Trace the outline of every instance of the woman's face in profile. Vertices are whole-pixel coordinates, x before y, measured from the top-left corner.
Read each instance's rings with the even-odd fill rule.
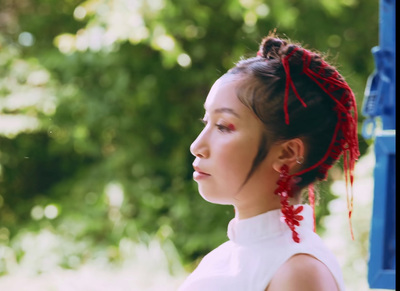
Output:
[[[204,120],[205,127],[191,146],[191,153],[196,157],[193,164],[195,171],[193,175],[194,179],[198,184],[199,191],[203,198],[209,202],[221,204],[234,204],[234,200],[246,178],[251,168],[259,146],[262,128],[261,122],[257,118],[250,109],[245,106],[237,97],[235,90],[235,85],[238,81],[234,77],[227,75],[217,80],[211,89],[208,95],[204,106],[205,110]]]

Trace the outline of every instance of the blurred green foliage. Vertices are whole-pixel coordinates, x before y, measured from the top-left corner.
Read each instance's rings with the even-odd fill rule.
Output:
[[[83,261],[94,254],[94,249],[116,247],[124,237],[144,242],[154,236],[174,243],[185,263],[196,260],[226,239],[226,225],[233,215],[232,207],[212,205],[202,200],[192,179],[192,159],[188,148],[202,127],[198,121],[203,113],[203,103],[212,83],[242,57],[255,55],[260,39],[275,27],[279,33],[310,47],[328,53],[355,92],[360,108],[367,76],[375,69],[369,49],[378,44],[378,1],[372,0],[276,0],[272,1],[250,0],[117,0],[60,1],[40,0],[0,0],[0,245],[13,245],[25,231],[51,230],[70,240],[85,241],[85,251],[81,250],[79,259]],[[321,198],[317,213],[319,219],[328,213],[327,203],[335,197],[329,192],[328,182],[321,189]],[[368,145],[360,136],[360,150],[363,155]],[[118,252],[108,252],[110,261],[118,259]],[[0,263],[0,274],[8,273],[4,262]],[[330,179],[341,177],[338,167]],[[62,267],[73,268],[77,263],[68,265],[67,259]]]

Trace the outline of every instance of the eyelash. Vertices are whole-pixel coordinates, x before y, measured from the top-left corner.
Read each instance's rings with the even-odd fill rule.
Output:
[[[231,132],[235,129],[233,125],[231,124],[230,124],[227,126],[220,124],[215,124],[216,128],[217,127],[219,131],[223,133],[227,133]],[[200,117],[200,121],[205,125],[203,126],[207,125],[207,121],[205,119],[201,118]]]

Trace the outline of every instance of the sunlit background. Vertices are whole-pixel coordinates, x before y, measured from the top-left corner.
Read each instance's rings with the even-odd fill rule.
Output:
[[[360,108],[368,75],[375,69],[370,49],[378,44],[378,0],[317,0],[307,1],[285,0],[91,0],[85,1],[17,0],[0,0],[0,290],[175,290],[205,254],[226,240],[226,227],[233,214],[232,207],[212,205],[202,200],[192,179],[190,144],[201,129],[198,119],[203,115],[203,102],[212,83],[242,57],[256,55],[260,38],[276,27],[279,34],[326,53],[330,61],[336,64],[354,91]],[[355,240],[351,240],[347,210],[345,185],[340,165],[333,169],[328,181],[318,187],[321,196],[317,210],[318,232],[337,256],[343,271],[348,290],[370,290],[367,281],[370,221],[372,212],[374,155],[372,141],[366,141],[360,136],[361,157],[356,167],[353,225]],[[363,119],[360,113],[359,126]]]

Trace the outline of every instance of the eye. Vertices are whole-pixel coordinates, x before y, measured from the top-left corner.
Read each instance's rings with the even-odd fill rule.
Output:
[[[233,124],[226,125],[220,124],[216,124],[216,126],[218,129],[220,131],[224,133],[229,133],[235,130],[235,128]]]
[[[232,124],[225,125],[224,123],[216,123],[215,125],[219,131],[223,133],[227,133],[231,132],[235,130],[235,126]],[[204,118],[200,118],[199,120],[205,127],[208,123],[208,121]]]

